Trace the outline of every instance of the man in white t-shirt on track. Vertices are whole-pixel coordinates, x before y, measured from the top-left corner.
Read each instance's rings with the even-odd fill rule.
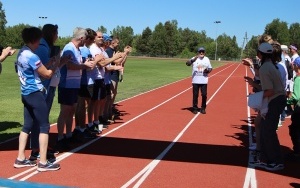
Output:
[[[207,94],[208,74],[212,71],[212,67],[209,58],[205,56],[205,47],[201,47],[197,49],[198,54],[197,55],[186,62],[187,67],[192,65],[192,77],[193,95],[193,99],[192,104],[193,102],[193,108],[192,113],[197,114],[199,109],[198,106],[199,89],[201,90],[202,102],[200,111],[202,114],[206,114],[206,108]]]

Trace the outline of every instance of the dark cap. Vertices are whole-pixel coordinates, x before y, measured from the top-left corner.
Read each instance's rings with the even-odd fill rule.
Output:
[[[205,53],[205,48],[203,47],[199,47],[197,51],[197,52],[204,51]]]

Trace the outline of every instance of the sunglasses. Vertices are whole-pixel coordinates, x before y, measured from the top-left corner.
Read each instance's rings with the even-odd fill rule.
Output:
[[[201,51],[203,50],[199,51],[197,52],[199,53],[205,53],[205,51]]]

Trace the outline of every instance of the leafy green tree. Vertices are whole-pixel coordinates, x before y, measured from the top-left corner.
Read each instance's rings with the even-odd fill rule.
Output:
[[[9,27],[6,28],[6,33],[8,37],[7,36],[6,41],[7,45],[12,46],[14,48],[20,48],[24,45],[21,34],[23,29],[31,26],[27,24],[20,24],[18,25],[17,25]]]
[[[70,37],[60,37],[56,40],[55,45],[60,46],[61,51],[62,50],[66,44],[67,44],[71,41],[72,37],[68,36]]]
[[[6,33],[5,26],[7,22],[6,19],[5,11],[2,8],[2,2],[0,2],[0,45],[5,46],[7,46],[6,37]]]
[[[103,26],[101,25],[102,26],[98,27],[97,31],[99,31],[103,33],[107,33],[107,29]]]
[[[160,21],[160,23],[156,25],[149,43],[150,45],[150,52],[149,50],[150,55],[155,57],[159,56],[166,55],[166,43],[164,42],[164,38],[166,35],[166,31],[164,26]]]
[[[223,59],[229,60],[230,59],[237,59],[239,55],[240,50],[238,46],[236,41],[236,37],[235,36],[232,38],[229,36],[225,34],[221,35],[220,35],[217,40],[218,40],[218,48],[217,57]]]
[[[177,27],[178,24],[176,20],[171,20],[173,21],[169,21],[165,22],[164,26],[165,28],[165,34],[166,34],[164,38],[163,37],[163,41],[165,44],[166,49],[165,55],[169,57],[173,57],[177,55],[180,52],[178,51],[179,47],[180,40],[179,33]]]
[[[120,41],[119,46],[119,50],[122,51],[123,51],[124,47],[127,45],[133,46],[132,45],[134,34],[132,27],[130,26],[124,27],[126,26],[117,26],[114,30],[113,28],[112,35],[118,37]]]
[[[285,43],[288,44],[295,43],[299,46],[297,47],[300,47],[300,24],[298,23],[295,23],[291,24],[289,29],[290,37],[290,41],[289,43]]]
[[[242,58],[244,58],[248,57],[253,58],[257,55],[258,41],[259,36],[252,36],[251,38],[246,45],[245,48]]]
[[[290,39],[290,35],[287,22],[281,21],[277,18],[278,19],[274,19],[271,23],[266,25],[264,34],[269,34],[272,38],[272,39],[276,40],[280,43],[282,44],[286,44],[289,43]]]
[[[147,55],[149,52],[151,47],[150,46],[150,41],[152,34],[152,30],[148,27],[145,29],[144,29],[141,35],[137,36],[135,45],[134,45],[137,51],[137,53],[143,54]]]

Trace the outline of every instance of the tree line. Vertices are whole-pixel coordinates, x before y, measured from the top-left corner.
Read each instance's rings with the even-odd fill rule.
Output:
[[[188,28],[179,28],[177,20],[171,20],[164,23],[159,22],[152,31],[148,26],[143,30],[141,34],[134,34],[134,29],[130,26],[118,26],[110,32],[111,35],[116,36],[120,39],[120,51],[127,45],[132,46],[133,50],[131,55],[141,56],[162,57],[191,58],[190,57],[194,56],[199,46],[204,46],[206,49],[206,54],[210,59],[214,59],[216,51],[216,39],[217,41],[217,57],[223,60],[238,60],[244,57],[255,57],[258,44],[258,36],[252,36],[250,40],[240,48],[237,43],[236,36],[230,37],[224,33],[220,35],[215,39],[208,37],[205,30],[200,31],[195,31]],[[273,39],[277,40],[279,43],[288,45],[295,42],[300,47],[300,23],[293,23],[288,26],[288,23],[277,18],[270,23],[266,25],[263,34],[267,34],[271,35]],[[30,25],[22,23],[12,26],[5,27],[7,23],[6,19],[5,12],[2,8],[2,4],[0,1],[0,45],[5,46],[11,46],[18,49],[24,45],[21,36],[21,32],[25,27],[29,27]],[[59,37],[56,42],[61,48],[70,41],[71,37]],[[101,26],[96,29],[107,34],[107,29],[103,26]]]

